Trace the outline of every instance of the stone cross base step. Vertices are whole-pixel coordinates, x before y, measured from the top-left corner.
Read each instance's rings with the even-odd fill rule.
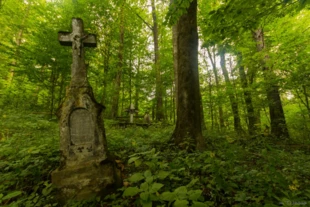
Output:
[[[98,196],[103,196],[107,195],[110,191],[114,190],[121,185],[121,179],[120,170],[116,168],[115,162],[108,161],[100,164],[98,163],[90,163],[80,164],[76,166],[71,166],[67,168],[59,170],[60,169],[55,170],[52,174],[52,183],[61,191],[59,194],[58,201],[65,202],[69,200],[80,200],[87,199]]]

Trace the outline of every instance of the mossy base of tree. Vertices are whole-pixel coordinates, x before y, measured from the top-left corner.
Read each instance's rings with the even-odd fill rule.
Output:
[[[116,167],[115,162],[111,160],[98,163],[94,162],[82,164],[73,167],[61,169],[56,169],[52,174],[52,182],[59,190],[57,198],[61,203],[65,203],[69,200],[84,200],[91,199],[97,196],[101,196],[102,197],[115,190],[121,186],[121,177],[120,170]]]

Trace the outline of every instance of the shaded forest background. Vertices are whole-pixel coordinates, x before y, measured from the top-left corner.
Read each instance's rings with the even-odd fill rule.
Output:
[[[1,1],[1,62],[0,103],[3,110],[14,109],[49,114],[52,119],[64,96],[70,79],[70,70],[71,58],[70,49],[61,47],[57,40],[57,31],[70,31],[70,18],[79,16],[84,20],[87,32],[96,33],[99,41],[97,50],[87,50],[88,76],[97,100],[106,106],[104,116],[108,119],[126,115],[125,109],[133,103],[139,114],[150,113],[153,120],[162,122],[175,123],[176,119],[175,83],[172,32],[171,26],[187,3],[182,1],[178,7],[169,6],[169,2],[161,1],[122,1],[9,1]],[[199,76],[204,122],[203,124],[210,133],[220,133],[235,132],[245,134],[273,133],[282,136],[278,131],[287,129],[273,129],[273,117],[270,113],[270,105],[276,105],[271,110],[277,110],[277,103],[283,106],[285,120],[280,121],[280,125],[286,125],[292,139],[305,140],[309,139],[309,128],[308,123],[310,115],[308,78],[309,74],[309,25],[307,21],[310,12],[301,1],[258,1],[253,4],[245,1],[225,2],[200,0],[198,4],[199,58]],[[274,87],[282,100],[273,100],[268,93]],[[275,115],[282,112],[274,111]]]

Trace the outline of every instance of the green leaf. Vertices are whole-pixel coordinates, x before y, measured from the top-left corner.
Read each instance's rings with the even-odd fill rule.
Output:
[[[195,207],[209,207],[210,205],[200,202],[194,201],[193,200],[193,204],[190,206]]]
[[[148,191],[149,187],[149,184],[146,182],[145,182],[140,185],[140,189],[144,191]]]
[[[190,188],[196,184],[199,180],[198,178],[194,178],[196,179],[192,179],[190,183],[185,187]]]
[[[174,204],[172,205],[175,207],[187,207],[189,202],[186,200],[176,200]]]
[[[123,197],[130,196],[130,197],[134,196],[140,192],[139,188],[137,187],[128,187],[128,189],[127,187],[123,193]]]
[[[159,180],[160,178],[161,180],[166,178],[170,173],[171,172],[165,171],[161,171],[163,170],[159,171],[157,176]]]
[[[135,165],[135,167],[139,167],[142,163],[141,159],[136,160],[134,161]]]
[[[150,191],[152,193],[156,192],[165,185],[162,184],[160,183],[153,183]]]
[[[143,192],[140,194],[140,198],[144,201],[148,201],[150,196],[151,195],[147,192]]]
[[[188,192],[189,198],[189,200],[193,200],[194,201],[198,200],[198,199],[202,193],[202,190],[192,190]]]
[[[152,176],[152,174],[150,170],[146,170],[144,173],[144,176],[147,178]]]
[[[140,202],[142,206],[143,207],[152,207],[152,201],[148,201],[140,200]]]
[[[265,204],[264,207],[277,207],[279,205],[269,204]]]
[[[144,175],[143,177],[142,173],[136,173],[134,174],[128,179],[129,181],[134,183],[137,182],[138,182],[144,179]]]
[[[146,182],[150,184],[153,183],[153,179],[154,181],[153,176],[148,177],[146,178]]]
[[[47,186],[49,187],[45,187],[42,191],[42,194],[45,196],[49,195],[53,189],[51,186]]]
[[[165,201],[173,201],[177,198],[176,197],[175,193],[169,192],[163,192],[161,195],[161,199]]]
[[[141,158],[139,157],[132,157],[128,160],[128,164],[129,164],[136,161],[137,160]]]
[[[175,192],[178,198],[178,199],[182,200],[187,198],[187,188],[184,186],[182,186],[180,187],[176,189],[175,189],[174,193]]]
[[[241,201],[241,202],[249,199],[244,192],[238,192],[236,196],[235,197],[235,201]]]
[[[22,194],[22,191],[15,191],[13,192],[8,194],[1,199],[4,200],[5,200],[13,198],[18,196]]]

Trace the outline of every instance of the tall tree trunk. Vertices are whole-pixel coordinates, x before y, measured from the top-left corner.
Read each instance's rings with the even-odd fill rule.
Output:
[[[174,90],[175,100],[174,98],[175,103],[175,107],[176,109],[178,108],[178,104],[177,101],[178,101],[177,97],[178,91],[178,56],[178,49],[177,45],[178,41],[177,36],[177,25],[174,25],[172,29],[172,33],[173,33],[172,37],[173,41],[173,59],[174,77]]]
[[[211,130],[214,130],[215,125],[216,126],[218,127],[217,124],[214,114],[215,114],[214,111],[213,107],[214,103],[213,105],[212,88],[213,90],[212,84],[211,73],[209,76],[208,86],[210,87],[208,87],[209,91],[208,89],[209,95],[209,105],[211,121]]]
[[[129,62],[130,60],[129,65],[129,97],[130,101],[128,102],[130,102],[129,107],[131,107],[132,101],[132,47],[130,47],[130,57]],[[136,107],[135,105],[134,107]]]
[[[140,110],[139,109],[139,102],[140,86],[139,84],[141,80],[140,79],[140,57],[138,57],[138,64],[136,70],[137,70],[136,74],[135,83],[135,105],[136,109]]]
[[[107,83],[108,79],[107,76],[109,72],[110,54],[111,56],[110,47],[110,43],[108,40],[105,44],[105,47],[103,55],[104,59],[103,60],[103,70],[104,68],[103,74],[104,72],[103,79],[103,92],[101,102],[102,105],[105,105],[107,96]]]
[[[207,48],[208,55],[212,65],[212,69],[214,74],[216,86],[216,90],[219,95],[220,90],[220,86],[218,72],[217,73],[216,63],[215,48],[213,48],[213,59],[212,56],[210,49],[207,46],[206,50]],[[223,108],[221,102],[219,102],[218,104],[219,114],[219,118],[220,128],[222,131],[225,127],[223,115]]]
[[[161,77],[160,58],[159,52],[158,35],[158,25],[156,11],[155,4],[155,0],[151,0],[152,9],[153,27],[152,29],[153,33],[154,43],[154,48],[155,58],[154,62],[156,74],[156,91],[155,95],[156,103],[156,120],[159,121],[163,120],[164,119],[163,102],[163,97],[162,82]]]
[[[201,92],[199,92],[200,101],[200,105],[201,119],[201,126],[202,130],[207,130],[205,122],[204,115],[203,105],[202,102],[203,104],[202,99]]]
[[[118,56],[119,60],[118,61],[118,67],[116,75],[114,82],[114,92],[112,101],[111,118],[114,118],[119,115],[118,114],[119,101],[121,81],[123,65],[123,61],[124,45],[124,3],[121,8],[120,15],[121,15],[120,20],[120,38]]]
[[[279,91],[279,87],[277,85],[274,81],[276,79],[275,75],[271,69],[266,66],[265,61],[264,59],[262,63],[263,65],[263,71],[265,79],[268,82],[265,84],[266,90],[270,116],[271,126],[271,135],[275,136],[277,138],[289,138],[289,135],[287,127],[284,113],[281,100]],[[260,53],[265,47],[265,45],[263,29],[259,29],[253,33],[253,36],[257,44],[257,49]]]
[[[234,128],[237,133],[238,133],[242,132],[241,123],[239,114],[238,103],[235,96],[233,92],[233,87],[230,81],[227,69],[226,68],[225,52],[225,48],[223,47],[219,47],[220,61],[222,71],[224,76],[227,89],[227,91],[230,101],[233,115],[234,119]]]
[[[242,64],[242,55],[240,52],[238,55],[238,64],[239,72],[241,83],[241,85],[243,89],[244,98],[246,106],[248,123],[248,130],[250,135],[255,135],[257,131],[257,127],[256,126],[257,122],[257,118],[255,115],[255,113],[252,101],[252,96],[248,85],[247,76],[245,72],[244,67]]]
[[[181,143],[184,143],[186,138],[190,138],[194,143],[197,150],[201,150],[205,149],[205,141],[202,135],[201,124],[201,112],[200,108],[201,102],[200,96],[198,66],[198,44],[197,21],[197,0],[193,0],[190,5],[185,14],[181,16],[177,23],[173,34],[176,41],[176,51],[177,53],[175,59],[177,62],[177,100],[178,104],[177,111],[177,120],[175,129],[171,140],[177,145],[181,147]]]

